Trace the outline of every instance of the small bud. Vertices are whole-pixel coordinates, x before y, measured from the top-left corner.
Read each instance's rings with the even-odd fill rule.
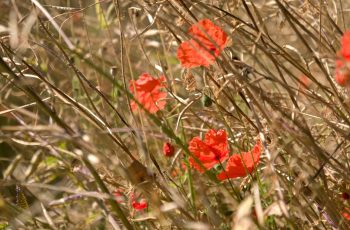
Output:
[[[212,100],[209,96],[205,95],[203,95],[202,100],[202,102],[203,106],[208,107],[210,107],[212,104]]]
[[[345,192],[344,191],[341,195],[342,199],[347,200],[349,200],[350,198],[350,197],[349,193]]]
[[[163,148],[163,152],[166,157],[170,157],[174,155],[174,146],[168,142],[166,142],[165,144],[164,142]]]

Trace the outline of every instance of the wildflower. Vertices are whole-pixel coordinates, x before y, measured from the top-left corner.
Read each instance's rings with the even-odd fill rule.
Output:
[[[261,151],[261,144],[259,139],[252,150],[248,152],[244,152],[240,154],[235,154],[230,157],[226,165],[226,167],[224,171],[219,174],[218,173],[217,179],[222,180],[230,178],[234,178],[243,177],[247,175],[247,173],[252,173],[255,167],[259,164]]]
[[[209,130],[206,134],[203,142],[199,137],[195,137],[190,141],[189,146],[189,150],[192,154],[198,158],[198,159],[206,169],[211,169],[215,165],[227,159],[229,155],[228,156],[229,151],[228,148],[227,135],[225,130],[219,130],[217,131],[213,130]],[[201,174],[205,171],[203,169],[193,157],[189,157],[189,161],[191,166],[198,170]]]
[[[347,61],[350,61],[350,31],[347,31],[343,36],[341,42],[342,47],[341,48],[340,53],[343,58]]]
[[[218,56],[224,48],[227,42],[227,34],[219,27],[215,25],[212,21],[208,19],[205,19],[200,21],[189,29],[189,34],[193,36],[192,37],[200,42],[200,44],[209,50],[214,52],[215,56]]]
[[[227,35],[220,27],[216,26],[213,22],[208,19],[203,19],[196,24],[191,26],[189,33],[193,38],[188,41],[182,42],[177,51],[177,56],[181,63],[184,68],[190,68],[194,67],[203,66],[207,67],[215,62],[215,57],[219,56],[222,51],[226,45],[227,41]]]
[[[341,40],[341,49],[339,53],[336,61],[335,78],[336,82],[341,86],[345,87],[349,87],[350,85],[350,67],[349,69],[350,63],[350,30],[343,35],[343,36]]]
[[[174,147],[171,143],[167,142],[165,144],[164,142],[163,148],[163,152],[165,156],[170,157],[174,155]]]
[[[342,211],[342,216],[346,219],[350,221],[350,208],[345,208],[343,212]]]
[[[194,67],[203,66],[207,67],[214,62],[215,58],[214,56],[210,54],[207,50],[203,49],[198,43],[193,40],[189,40],[191,41],[186,41],[182,43],[178,49],[177,54],[178,59],[180,60],[183,67],[186,68],[190,68]]]
[[[340,60],[340,59],[336,61],[335,79],[337,83],[341,86],[346,87],[346,86],[350,86],[350,70],[348,66],[350,63],[348,63],[344,60]]]
[[[165,99],[168,93],[164,92],[160,90],[165,88],[163,84],[165,80],[165,76],[162,76],[158,79],[154,78],[150,75],[144,72],[137,81],[131,80],[130,83],[130,90],[134,95],[135,99],[140,103],[151,113],[155,113],[160,110],[165,108],[166,103]],[[135,101],[131,101],[131,107],[134,112],[137,108],[137,105]]]
[[[137,201],[136,197],[135,199],[135,194],[133,193],[132,192],[130,196],[131,198],[132,206],[135,210],[140,211],[147,208],[148,207],[147,202],[145,199],[141,199],[140,201]]]

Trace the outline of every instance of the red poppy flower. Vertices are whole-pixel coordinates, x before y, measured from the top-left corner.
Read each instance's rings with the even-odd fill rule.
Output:
[[[165,144],[164,142],[163,148],[163,152],[165,156],[170,157],[174,155],[174,147],[171,143],[167,142]]]
[[[140,103],[151,113],[155,113],[165,107],[166,103],[165,99],[167,95],[167,93],[160,90],[165,88],[163,84],[165,80],[165,76],[162,76],[158,79],[154,78],[147,73],[143,73],[137,81],[131,80],[130,83],[130,90],[134,95],[135,99]],[[131,107],[134,112],[138,107],[135,101],[131,101]]]
[[[335,79],[337,83],[341,86],[346,87],[346,86],[350,86],[350,70],[348,66],[350,65],[350,63],[348,63],[344,60],[338,59],[336,62]]]
[[[342,47],[341,48],[340,53],[343,58],[347,61],[350,61],[350,31],[347,31],[343,36],[341,42]]]
[[[147,202],[145,199],[142,199],[139,201],[136,200],[135,195],[134,193],[131,193],[130,198],[131,196],[132,205],[135,210],[140,211],[147,208],[148,207]]]
[[[220,162],[222,162],[228,158],[228,154],[229,152],[228,148],[227,135],[225,130],[219,130],[217,131],[213,130],[209,130],[206,134],[203,142],[199,137],[195,137],[190,141],[189,146],[189,150],[192,154],[198,158],[198,159],[206,169],[211,169],[212,167]],[[189,157],[190,165],[196,169],[201,173],[205,172],[202,168],[193,157]]]
[[[216,57],[217,56],[218,56],[224,48],[227,42],[227,34],[219,27],[215,25],[212,21],[208,19],[205,19],[200,21],[189,29],[189,33],[194,39],[195,40],[200,43],[201,46],[203,46],[214,53]]]
[[[341,49],[339,53],[338,52],[338,57],[336,62],[335,77],[336,82],[341,86],[345,87],[349,87],[350,85],[350,67],[349,69],[350,63],[350,30],[343,35],[343,36],[341,40]]]
[[[219,56],[222,51],[226,45],[227,41],[227,35],[220,27],[216,26],[213,22],[208,19],[200,20],[197,24],[191,26],[189,30],[189,34],[194,38],[190,40],[183,42],[179,47],[177,52],[177,56],[181,63],[184,68],[190,68],[194,67],[203,66],[207,67],[215,62],[215,57]]]
[[[243,177],[247,175],[247,173],[252,173],[255,167],[259,164],[261,151],[261,144],[259,139],[252,150],[248,152],[244,152],[240,154],[235,154],[230,157],[226,165],[226,169],[217,176],[218,180],[222,180],[230,178],[234,178]],[[242,159],[241,157],[242,154]]]
[[[177,54],[178,59],[180,60],[183,67],[186,68],[190,68],[194,67],[203,66],[208,67],[209,65],[214,63],[215,59],[215,57],[193,40],[188,41],[182,42],[178,49]]]

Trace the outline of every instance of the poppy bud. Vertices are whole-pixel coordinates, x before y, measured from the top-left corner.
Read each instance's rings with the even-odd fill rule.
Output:
[[[163,152],[165,156],[170,157],[174,155],[174,146],[172,145],[168,142],[166,142],[165,144],[164,142],[163,148]]]
[[[208,107],[210,107],[212,104],[212,100],[209,96],[205,95],[203,95],[202,100],[202,102],[203,106]]]
[[[342,199],[347,200],[349,200],[350,199],[350,195],[346,192],[343,192],[341,195]]]

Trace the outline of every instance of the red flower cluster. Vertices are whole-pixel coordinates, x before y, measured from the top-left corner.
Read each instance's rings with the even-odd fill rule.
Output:
[[[226,165],[226,167],[224,171],[220,173],[217,177],[220,180],[231,178],[243,177],[253,172],[254,168],[259,164],[261,151],[261,144],[259,139],[251,151],[247,152],[243,152],[240,154],[233,154],[229,159]]]
[[[194,67],[203,66],[207,67],[215,62],[215,57],[219,56],[221,52],[224,48],[227,42],[227,35],[220,27],[216,26],[213,22],[208,19],[203,19],[196,24],[191,26],[188,33],[194,38],[188,41],[182,42],[177,51],[177,56],[181,63],[184,68],[190,68]]]
[[[261,143],[259,139],[252,150],[248,152],[243,152],[240,154],[235,154],[229,157],[229,152],[228,148],[227,135],[224,130],[209,130],[206,134],[203,142],[199,137],[195,137],[190,141],[189,145],[189,149],[192,154],[197,157],[200,162],[201,162],[205,169],[209,170],[215,165],[228,159],[226,166],[224,171],[218,174],[217,178],[220,180],[231,178],[243,177],[253,172],[253,171],[257,166],[259,164],[261,151]],[[200,165],[193,157],[189,158],[190,165],[201,173],[203,174],[204,170]]]
[[[147,201],[144,199],[143,198],[141,199],[135,197],[135,193],[132,192],[130,195],[129,201],[130,201],[132,206],[136,211],[140,211],[146,209],[148,206]],[[124,203],[126,200],[126,198],[123,193],[124,193],[121,189],[117,189],[111,193],[114,195],[115,199],[118,203]]]
[[[175,150],[173,145],[171,143],[167,142],[165,144],[164,142],[163,148],[163,152],[166,157],[170,157],[174,155],[175,152],[173,151]]]
[[[350,30],[343,35],[341,42],[342,47],[339,53],[339,56],[336,62],[335,79],[337,83],[341,86],[346,87],[350,86]]]
[[[166,103],[165,99],[167,95],[167,93],[160,90],[165,88],[164,86],[165,78],[166,77],[162,76],[158,79],[154,78],[150,75],[144,72],[137,81],[131,80],[129,86],[130,90],[134,95],[135,99],[140,103],[151,113],[155,113],[165,107]],[[134,112],[137,108],[137,105],[135,101],[131,101],[131,107]]]
[[[192,154],[198,158],[198,159],[206,169],[211,169],[215,165],[220,162],[225,161],[229,156],[228,144],[227,139],[227,133],[223,130],[219,130],[217,131],[213,130],[209,130],[206,134],[203,142],[199,137],[195,137],[190,141],[189,146],[189,150]],[[204,171],[202,168],[193,157],[189,157],[189,161],[191,166],[198,170],[199,172],[203,173]]]

